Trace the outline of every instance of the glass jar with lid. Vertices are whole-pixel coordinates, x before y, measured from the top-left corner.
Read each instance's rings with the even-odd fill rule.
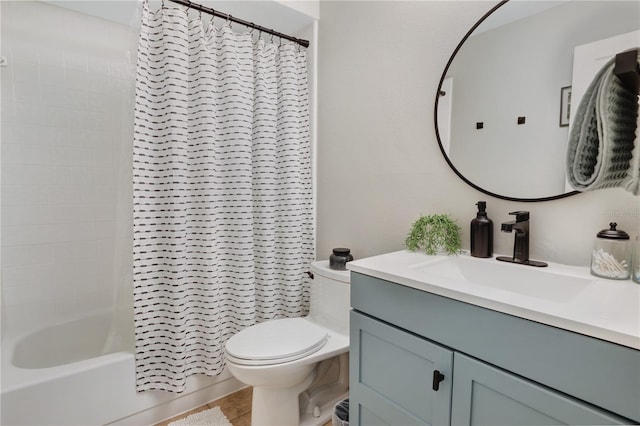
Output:
[[[631,274],[632,281],[636,283],[640,284],[640,235],[636,237],[634,246],[632,251]]]
[[[602,278],[622,280],[629,279],[630,275],[630,236],[624,231],[616,229],[618,223],[612,222],[609,229],[604,229],[597,234],[591,259],[591,274]]]

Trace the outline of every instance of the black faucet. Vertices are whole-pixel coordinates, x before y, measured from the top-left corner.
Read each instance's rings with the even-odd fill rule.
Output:
[[[508,213],[511,215],[516,215],[516,220],[507,222],[501,224],[501,231],[510,233],[515,230],[513,257],[503,256],[496,257],[497,260],[526,265],[540,267],[544,267],[548,266],[546,263],[529,259],[529,219],[530,213],[527,211],[517,211]]]

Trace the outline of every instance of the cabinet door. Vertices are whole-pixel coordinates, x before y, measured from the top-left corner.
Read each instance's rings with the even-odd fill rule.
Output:
[[[351,335],[350,356],[350,424],[370,426],[383,425],[410,425],[449,424],[450,418],[452,365],[453,353],[449,350],[402,330],[353,311],[350,318]],[[434,386],[434,374],[443,376]]]
[[[451,420],[453,425],[547,425],[570,424],[590,425],[623,424],[625,420],[574,398],[567,396],[474,359],[455,352],[454,359],[455,370],[453,384],[453,400]]]

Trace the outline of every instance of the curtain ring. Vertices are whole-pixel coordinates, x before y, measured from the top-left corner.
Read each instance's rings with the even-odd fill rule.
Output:
[[[249,33],[252,43],[257,45],[259,42],[259,38],[256,38],[254,34],[255,32],[255,24],[252,23],[251,29]]]
[[[231,14],[227,14],[227,24],[229,27],[229,29],[232,29],[232,22],[231,20],[232,16]]]

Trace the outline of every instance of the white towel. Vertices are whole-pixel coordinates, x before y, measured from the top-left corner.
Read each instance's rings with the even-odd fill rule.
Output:
[[[638,121],[638,96],[626,88],[614,73],[615,59],[611,59],[598,73],[589,86],[577,109],[569,139],[567,154],[567,171],[569,184],[576,190],[583,191],[615,187],[621,187],[637,195],[640,191],[640,144],[636,140],[636,129]]]
[[[169,426],[232,426],[225,415],[222,412],[220,408],[216,406],[216,407],[195,413],[171,423],[169,423]]]

